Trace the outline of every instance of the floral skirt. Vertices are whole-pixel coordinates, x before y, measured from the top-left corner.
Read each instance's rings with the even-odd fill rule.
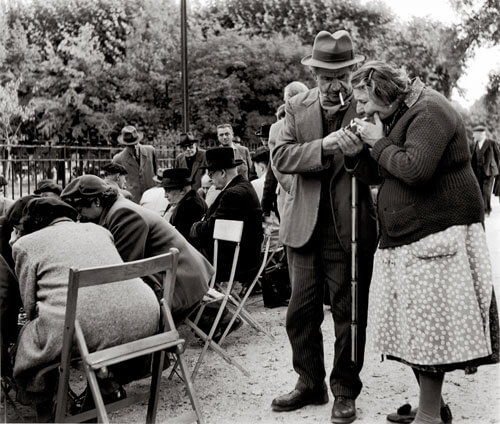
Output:
[[[374,269],[370,292],[367,335],[368,342],[373,348],[392,359],[400,360],[422,371],[443,372],[455,369],[464,369],[471,372],[479,365],[498,362],[499,338],[498,315],[492,283],[491,266],[483,227],[480,223],[467,226],[455,226],[431,235],[411,244],[394,248],[378,249],[375,255]]]

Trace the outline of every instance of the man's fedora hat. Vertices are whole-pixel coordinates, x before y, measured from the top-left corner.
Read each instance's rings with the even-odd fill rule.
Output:
[[[118,163],[110,162],[102,167],[102,171],[104,171],[106,175],[112,175],[116,174],[123,175],[129,174],[126,168]]]
[[[143,133],[138,132],[136,128],[133,126],[125,126],[122,130],[120,136],[118,136],[118,140],[119,144],[126,145],[134,145],[141,141],[143,137]]]
[[[269,136],[270,129],[271,125],[269,124],[262,124],[259,129],[259,130],[255,132],[255,135],[259,137],[266,138],[270,137]]]
[[[179,146],[183,146],[192,144],[198,142],[198,139],[193,136],[192,133],[181,133],[179,138],[179,142],[176,144]]]
[[[235,167],[243,163],[243,159],[234,159],[234,151],[232,147],[215,147],[207,150],[206,155],[205,164],[201,167],[213,171],[231,168]]]
[[[170,168],[172,169],[167,169],[163,172],[163,176],[161,186],[168,189],[179,189],[192,184],[192,181],[190,177],[191,171],[187,168]]]
[[[484,132],[486,131],[486,127],[482,124],[480,124],[476,125],[473,129],[473,132]]]
[[[352,41],[348,32],[344,30],[340,30],[333,33],[333,34],[326,31],[320,31],[317,35],[314,41],[312,55],[305,56],[301,61],[302,64],[325,69],[340,69],[361,62],[365,60],[365,56],[354,53]]]

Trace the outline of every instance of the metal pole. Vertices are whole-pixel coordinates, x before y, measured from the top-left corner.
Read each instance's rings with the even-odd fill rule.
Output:
[[[181,0],[181,51],[182,73],[183,101],[183,126],[184,132],[189,132],[189,118],[188,95],[188,74],[187,51],[187,21],[186,0]]]
[[[351,358],[355,365],[357,362],[357,334],[358,312],[358,289],[357,285],[358,273],[357,246],[358,231],[357,218],[357,180],[353,175],[351,178]]]

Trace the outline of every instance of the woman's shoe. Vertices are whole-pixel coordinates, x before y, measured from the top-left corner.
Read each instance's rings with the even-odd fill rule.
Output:
[[[398,408],[397,413],[392,413],[386,416],[389,422],[400,423],[410,423],[414,421],[418,408],[412,409],[410,404],[405,404]],[[450,409],[448,405],[444,405],[446,406],[441,407],[440,413],[443,424],[452,424],[452,414]]]

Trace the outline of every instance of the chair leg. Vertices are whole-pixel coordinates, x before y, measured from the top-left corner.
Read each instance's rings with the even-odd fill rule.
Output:
[[[151,381],[150,392],[150,397],[147,412],[146,423],[154,424],[156,420],[157,408],[158,404],[159,392],[165,357],[165,351],[153,353],[153,360]]]
[[[94,401],[97,413],[98,422],[105,423],[109,423],[109,421],[104,403],[95,372],[89,366],[85,365],[85,370],[87,378],[88,384],[90,388]]]
[[[204,424],[204,422],[198,397],[194,389],[193,384],[190,378],[188,370],[183,357],[182,353],[178,349],[177,358],[187,391],[193,408],[196,414],[198,424]]]

